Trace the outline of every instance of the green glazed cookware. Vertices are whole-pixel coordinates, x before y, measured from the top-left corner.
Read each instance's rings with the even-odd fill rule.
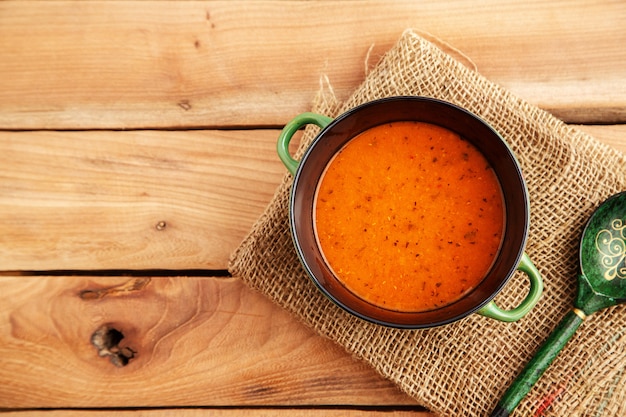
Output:
[[[294,178],[290,197],[289,222],[296,251],[305,270],[319,290],[341,308],[362,319],[385,326],[409,329],[426,328],[448,324],[475,313],[497,320],[509,322],[521,319],[534,307],[541,295],[543,286],[540,274],[524,251],[529,227],[529,198],[520,167],[512,151],[502,137],[490,126],[477,116],[453,104],[432,98],[412,96],[408,97],[391,97],[366,103],[350,110],[335,119],[322,115],[307,112],[297,116],[285,126],[277,142],[278,155]],[[317,242],[314,221],[314,204],[317,185],[329,161],[353,138],[367,129],[396,121],[413,121],[434,124],[455,132],[475,146],[491,164],[502,187],[506,212],[505,234],[502,246],[489,273],[476,288],[458,301],[433,310],[418,312],[385,309],[368,302],[348,290],[335,275],[326,262]],[[527,296],[514,308],[507,310],[500,307],[492,300],[505,286],[517,269],[527,276],[530,286]],[[289,151],[289,144],[293,136],[299,129],[310,123],[322,128],[300,160],[293,159]]]
[[[587,317],[599,310],[626,302],[626,191],[611,197],[598,207],[589,220],[583,232],[579,251],[580,267],[578,294],[572,310],[568,312],[549,337],[506,392],[491,415],[493,417],[504,417],[509,415],[530,390]]]

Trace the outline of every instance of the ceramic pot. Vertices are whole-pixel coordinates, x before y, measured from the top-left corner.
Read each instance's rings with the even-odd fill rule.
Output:
[[[294,177],[290,200],[290,227],[296,251],[305,270],[318,288],[335,303],[348,312],[370,322],[398,328],[427,328],[451,323],[474,313],[507,322],[518,320],[530,311],[540,298],[543,287],[541,275],[524,251],[529,227],[529,197],[519,164],[510,148],[500,135],[483,120],[470,112],[450,103],[427,97],[391,97],[366,103],[347,112],[334,119],[314,113],[304,113],[296,117],[285,126],[278,140],[278,155]],[[373,127],[399,121],[416,121],[438,125],[456,133],[476,147],[484,156],[492,167],[500,183],[504,201],[505,219],[501,247],[488,273],[476,287],[460,299],[442,307],[426,311],[399,311],[380,307],[365,300],[349,290],[334,273],[325,260],[316,237],[314,211],[316,190],[329,162],[352,138]],[[522,270],[529,279],[530,289],[525,298],[513,309],[505,310],[497,306],[493,299],[505,286],[516,270]],[[322,129],[298,162],[289,153],[289,143],[296,131],[307,124],[316,124]]]

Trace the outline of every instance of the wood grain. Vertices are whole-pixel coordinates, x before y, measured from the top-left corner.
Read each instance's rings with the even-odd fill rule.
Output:
[[[343,99],[363,80],[365,74],[398,39],[404,30],[412,27],[463,62],[514,93],[570,122],[623,122],[626,118],[626,30],[626,3],[611,1],[588,2],[584,0],[565,2],[494,0],[475,2],[437,0],[414,2],[363,1],[356,8],[353,2],[335,2],[330,12],[327,2],[317,1],[200,2],[126,1],[112,3],[104,1],[0,1],[0,129],[62,129],[253,126],[280,126],[297,113],[308,110],[323,75],[329,78],[339,99]]]
[[[226,269],[229,257],[264,210],[286,171],[275,155],[276,130],[229,131],[35,132],[0,132],[0,216],[3,220],[0,236],[0,264],[3,270],[199,269]],[[626,152],[626,125],[581,127],[600,140]]]
[[[283,408],[252,408],[230,409],[182,409],[148,410],[92,410],[88,411],[82,410],[20,411],[2,413],[3,417],[79,417],[89,416],[98,417],[102,416],[111,417],[317,417],[321,416],[328,417],[430,417],[434,415],[425,411],[405,410],[398,410],[391,408],[385,408],[372,410],[365,408],[313,408],[305,409]]]
[[[231,252],[238,245],[267,205],[286,170],[276,157],[275,146],[278,131],[224,131],[40,132],[0,132],[0,215],[3,227],[0,236],[0,264],[4,270],[98,269],[190,269],[225,269]]]
[[[9,277],[0,277],[0,407],[17,408],[212,406],[238,405],[243,406],[289,406],[345,404],[418,406],[414,402],[364,364],[349,357],[343,349],[315,334],[260,294],[249,289],[238,279],[211,278],[89,277]],[[124,335],[120,342],[107,345],[93,340],[93,334],[104,328],[115,329]],[[120,352],[125,352],[130,359],[125,366],[114,358]]]

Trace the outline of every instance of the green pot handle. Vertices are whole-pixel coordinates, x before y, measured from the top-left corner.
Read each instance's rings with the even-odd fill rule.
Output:
[[[323,115],[307,112],[297,116],[285,125],[277,141],[277,151],[280,159],[292,175],[295,175],[299,164],[299,162],[293,158],[289,152],[289,144],[294,134],[303,126],[309,124],[314,124],[323,129],[334,119]]]
[[[518,320],[525,316],[535,305],[541,296],[543,291],[543,282],[540,274],[526,253],[524,253],[519,264],[517,269],[523,272],[528,276],[530,283],[530,289],[528,294],[522,302],[516,307],[510,310],[504,310],[497,306],[493,300],[479,310],[478,314],[501,321],[508,322],[513,322]]]

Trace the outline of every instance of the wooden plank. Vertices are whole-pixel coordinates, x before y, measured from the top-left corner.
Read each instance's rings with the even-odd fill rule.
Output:
[[[0,1],[0,129],[60,129],[255,126],[281,126],[293,115],[308,110],[323,75],[327,75],[340,99],[344,98],[363,80],[365,73],[397,40],[406,28],[414,28],[469,66],[518,95],[572,122],[618,122],[626,120],[626,29],[626,3],[610,1],[590,2],[583,0],[560,2],[497,0],[468,3],[460,0],[407,2],[370,1],[333,3],[331,13],[325,1],[202,2],[132,1],[114,2],[96,1],[80,2],[62,0],[54,1]]]
[[[330,417],[431,417],[435,415],[426,411],[412,410],[377,409],[373,410],[367,409],[354,409],[337,407],[336,409],[326,408],[291,409],[271,408],[262,409],[258,408],[212,409],[178,409],[156,410],[81,410],[21,411],[8,412],[2,413],[3,417],[85,417],[98,417],[102,416],[111,417],[232,417],[317,417],[321,416]]]
[[[264,210],[286,170],[276,157],[275,144],[278,131],[231,131],[33,132],[0,132],[0,217],[3,223],[0,238],[0,264],[4,270],[101,269],[190,269],[226,269],[229,256]]]
[[[279,131],[249,131],[15,132],[0,132],[0,217],[3,223],[0,238],[0,264],[4,270],[185,269],[226,269],[229,257],[266,207],[286,171],[275,155],[275,140]],[[626,125],[581,127],[600,140],[626,152]]]
[[[142,407],[201,406],[315,406],[339,404],[418,406],[415,402],[363,363],[352,358],[341,348],[330,341],[319,337],[286,312],[233,278],[65,277],[0,277],[0,407],[11,408]],[[115,330],[123,334],[123,339],[115,341]]]

